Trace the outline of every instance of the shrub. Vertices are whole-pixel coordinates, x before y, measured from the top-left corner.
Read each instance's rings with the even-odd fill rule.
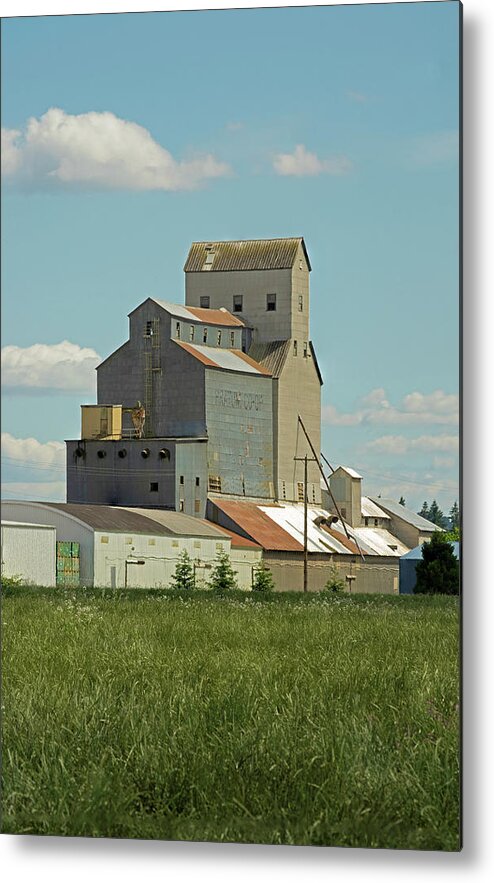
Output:
[[[336,565],[332,565],[330,573],[331,574],[324,587],[323,591],[334,594],[342,594],[345,590],[345,584],[343,579],[338,575],[338,571]]]
[[[178,559],[174,573],[172,577],[172,586],[174,589],[187,590],[193,590],[195,587],[195,583],[194,566],[187,550],[183,550]]]
[[[238,585],[236,577],[236,573],[231,566],[230,559],[226,552],[220,550],[217,554],[215,567],[213,568],[209,585],[212,590],[221,595],[226,591],[238,589]]]
[[[274,581],[270,570],[266,566],[262,560],[259,564],[254,567],[254,577],[252,587],[252,591],[262,593],[271,593],[275,588]]]
[[[422,560],[417,563],[416,572],[416,585],[414,590],[415,594],[438,594],[455,595],[459,594],[459,564],[454,554],[453,546],[447,540],[442,533],[434,532],[430,541],[422,544]]]
[[[22,585],[22,578],[19,576],[4,576],[2,573],[1,580],[1,586],[3,594],[6,595]]]

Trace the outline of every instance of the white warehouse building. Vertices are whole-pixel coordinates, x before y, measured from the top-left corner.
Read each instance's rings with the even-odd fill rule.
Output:
[[[55,585],[56,562],[55,555],[55,531],[57,542],[79,543],[80,548],[79,585],[120,588],[169,586],[179,557],[185,549],[194,563],[197,588],[207,583],[219,551],[225,551],[229,556],[241,589],[251,590],[253,567],[261,560],[262,550],[256,543],[194,517],[167,510],[135,509],[111,506],[58,503],[41,503],[22,501],[2,501],[2,517],[16,521],[28,522],[34,538],[43,525],[52,527],[53,537],[52,582],[41,583],[37,565],[28,579],[35,584]],[[31,536],[24,538],[24,551],[32,546]]]

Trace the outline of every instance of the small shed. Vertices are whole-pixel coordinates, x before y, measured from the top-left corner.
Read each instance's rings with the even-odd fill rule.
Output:
[[[417,564],[422,558],[422,552],[423,544],[420,544],[404,555],[400,556],[399,567],[399,594],[413,594],[416,583],[416,568]],[[460,558],[460,542],[453,542],[452,544],[456,558]]]
[[[3,577],[19,577],[23,583],[39,586],[54,586],[56,582],[56,529],[54,525],[2,520],[1,525],[1,571]]]

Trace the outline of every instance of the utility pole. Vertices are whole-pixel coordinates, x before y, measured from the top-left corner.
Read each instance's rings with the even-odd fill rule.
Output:
[[[314,458],[308,458],[307,454],[302,458],[295,457],[294,460],[300,461],[304,461],[304,548],[303,571],[303,591],[308,592],[308,496],[307,492],[308,476],[308,461],[317,462]]]

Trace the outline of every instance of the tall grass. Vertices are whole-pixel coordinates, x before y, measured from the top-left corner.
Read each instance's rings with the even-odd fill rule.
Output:
[[[168,592],[116,593],[17,590],[4,600],[3,645],[3,832],[18,833],[455,850],[459,848],[458,701],[458,608],[456,599],[376,596],[331,598],[278,595],[266,600],[237,593],[226,599],[197,594],[185,597]]]

